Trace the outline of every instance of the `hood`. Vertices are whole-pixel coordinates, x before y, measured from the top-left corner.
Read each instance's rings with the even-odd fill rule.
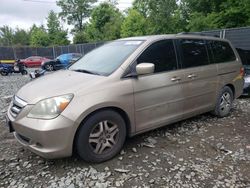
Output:
[[[71,93],[75,95],[79,92],[82,94],[91,92],[89,88],[94,86],[94,88],[101,88],[95,86],[98,85],[105,80],[106,77],[101,76],[82,73],[66,70],[62,70],[57,72],[43,76],[30,82],[24,86],[18,91],[16,95],[30,104],[34,104],[43,99],[61,95],[69,94]],[[84,87],[83,91],[79,89],[83,88]]]

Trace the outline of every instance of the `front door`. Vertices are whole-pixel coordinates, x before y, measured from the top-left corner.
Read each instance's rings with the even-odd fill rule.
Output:
[[[155,70],[153,74],[145,75],[138,76],[138,79],[133,80],[135,111],[136,131],[138,132],[164,125],[182,117],[183,101],[183,95],[181,85],[181,80],[183,77],[182,71],[178,69],[178,65],[174,45],[173,40],[161,40],[163,41],[158,41],[149,46],[140,56],[137,60],[136,64],[145,63],[153,63],[155,66]]]

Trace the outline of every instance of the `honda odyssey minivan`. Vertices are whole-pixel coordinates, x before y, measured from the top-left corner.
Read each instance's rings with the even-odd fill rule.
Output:
[[[178,35],[165,35],[138,37],[117,40],[106,44],[90,52],[68,68],[32,81],[20,89],[13,98],[7,113],[7,124],[19,142],[37,154],[46,158],[58,158],[71,156],[74,151],[85,161],[96,162],[102,162],[110,159],[116,155],[122,148],[126,138],[141,133],[207,112],[211,112],[219,117],[226,117],[230,112],[233,100],[241,95],[244,82],[243,78],[244,72],[239,56],[229,41],[211,37],[180,34]]]

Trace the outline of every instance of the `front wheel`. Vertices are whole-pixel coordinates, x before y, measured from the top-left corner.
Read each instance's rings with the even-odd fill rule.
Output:
[[[45,70],[49,71],[53,71],[54,70],[54,66],[52,64],[49,64],[45,65]]]
[[[8,74],[8,72],[6,71],[0,71],[0,74],[3,76],[7,76]]]
[[[97,163],[106,161],[112,158],[119,153],[125,141],[126,135],[126,127],[125,123],[123,119],[117,112],[110,110],[101,111],[96,113],[88,118],[81,126],[77,133],[75,142],[78,155],[84,160],[88,162],[93,162]]]
[[[217,99],[216,106],[213,112],[213,114],[214,114],[219,117],[224,117],[228,116],[231,110],[233,101],[233,93],[230,87],[226,86],[221,90],[221,91]]]
[[[27,70],[24,70],[20,73],[23,75],[27,75],[28,74]]]

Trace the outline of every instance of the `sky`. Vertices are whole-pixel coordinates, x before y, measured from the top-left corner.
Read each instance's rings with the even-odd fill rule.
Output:
[[[13,28],[17,27],[25,29],[29,29],[34,23],[38,25],[45,24],[46,22],[46,18],[50,10],[54,10],[56,12],[60,12],[60,8],[56,5],[56,0],[0,0],[0,27],[4,25],[7,25]],[[130,7],[133,0],[117,0],[118,4],[117,6],[120,10],[124,10],[129,7]],[[68,26],[65,22],[65,24],[63,24],[65,29],[69,29],[72,27]],[[101,0],[102,3],[105,0]]]

